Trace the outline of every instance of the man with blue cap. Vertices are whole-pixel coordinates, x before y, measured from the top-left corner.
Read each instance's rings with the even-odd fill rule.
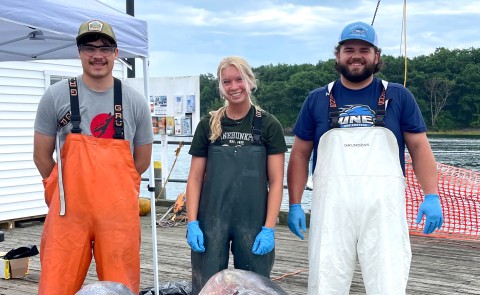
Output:
[[[287,176],[290,206],[288,224],[291,231],[301,238],[306,230],[305,214],[301,206],[302,195],[307,180],[310,155],[313,151],[314,171],[309,243],[309,273],[308,294],[348,295],[358,257],[367,294],[396,295],[405,293],[411,259],[411,253],[405,203],[405,144],[410,154],[416,177],[425,195],[418,211],[417,224],[425,216],[424,233],[429,234],[442,227],[443,219],[441,205],[438,194],[436,162],[426,136],[426,126],[418,106],[412,94],[400,84],[386,82],[373,76],[382,67],[381,52],[374,27],[361,21],[346,25],[341,34],[335,50],[335,68],[340,75],[339,79],[325,86],[312,91],[305,100],[293,130],[295,137],[289,160]]]

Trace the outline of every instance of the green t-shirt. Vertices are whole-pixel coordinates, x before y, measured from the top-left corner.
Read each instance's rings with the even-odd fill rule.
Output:
[[[200,121],[196,129],[189,152],[190,155],[198,157],[208,157],[208,148],[210,144],[234,146],[252,145],[252,122],[255,108],[252,106],[248,114],[241,120],[236,121],[226,117],[222,117],[222,133],[221,140],[213,143],[209,140],[210,132],[210,115],[208,115]],[[261,142],[266,147],[267,155],[282,153],[287,151],[283,129],[280,122],[272,115],[262,110],[262,127]]]

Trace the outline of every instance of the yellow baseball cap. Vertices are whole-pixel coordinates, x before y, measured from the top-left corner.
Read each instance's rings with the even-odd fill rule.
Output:
[[[116,38],[113,30],[111,26],[106,22],[98,20],[91,20],[81,24],[79,28],[77,37],[76,38],[76,39],[78,45],[80,39],[85,36],[88,35],[93,34],[97,34],[102,35],[110,39],[116,44]]]

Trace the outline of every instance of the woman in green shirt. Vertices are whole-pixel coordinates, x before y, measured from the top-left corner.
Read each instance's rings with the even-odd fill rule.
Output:
[[[251,68],[243,58],[233,56],[224,58],[219,64],[217,72],[220,92],[225,102],[223,106],[202,119],[197,127],[189,152],[192,156],[190,171],[187,184],[187,209],[188,221],[187,240],[192,249],[191,257],[192,267],[192,289],[194,295],[198,293],[212,275],[228,267],[229,251],[232,251],[235,268],[252,271],[269,278],[274,260],[274,229],[283,196],[284,154],[287,150],[282,127],[278,120],[252,103],[251,94],[256,87],[257,83]]]

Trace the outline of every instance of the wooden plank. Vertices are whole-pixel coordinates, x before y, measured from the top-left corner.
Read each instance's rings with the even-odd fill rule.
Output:
[[[407,295],[445,295],[455,294],[480,295],[480,241],[462,241],[450,240],[420,236],[411,236],[412,254],[412,264],[407,289]],[[307,294],[308,268],[308,260],[307,256],[308,246],[307,240],[303,241],[292,234],[286,226],[278,225],[276,231],[276,258],[271,277],[278,284],[289,294],[296,295]],[[159,284],[169,282],[190,281],[191,276],[190,255],[190,249],[185,238],[186,227],[184,226],[157,228],[158,241],[157,246],[158,250]],[[0,244],[0,252],[28,244],[34,244],[40,246],[41,233],[43,225],[39,222],[32,222],[23,226],[4,230],[5,241]],[[38,283],[40,275],[40,262],[38,255],[31,258],[30,273],[25,278],[10,280],[0,280],[0,295],[37,294]],[[141,289],[152,289],[154,284],[153,271],[152,244],[150,216],[141,217],[142,227],[141,262]],[[365,294],[363,283],[359,266],[357,265],[352,282],[350,294]],[[95,270],[95,264],[93,260],[84,283],[87,284],[97,281]]]

